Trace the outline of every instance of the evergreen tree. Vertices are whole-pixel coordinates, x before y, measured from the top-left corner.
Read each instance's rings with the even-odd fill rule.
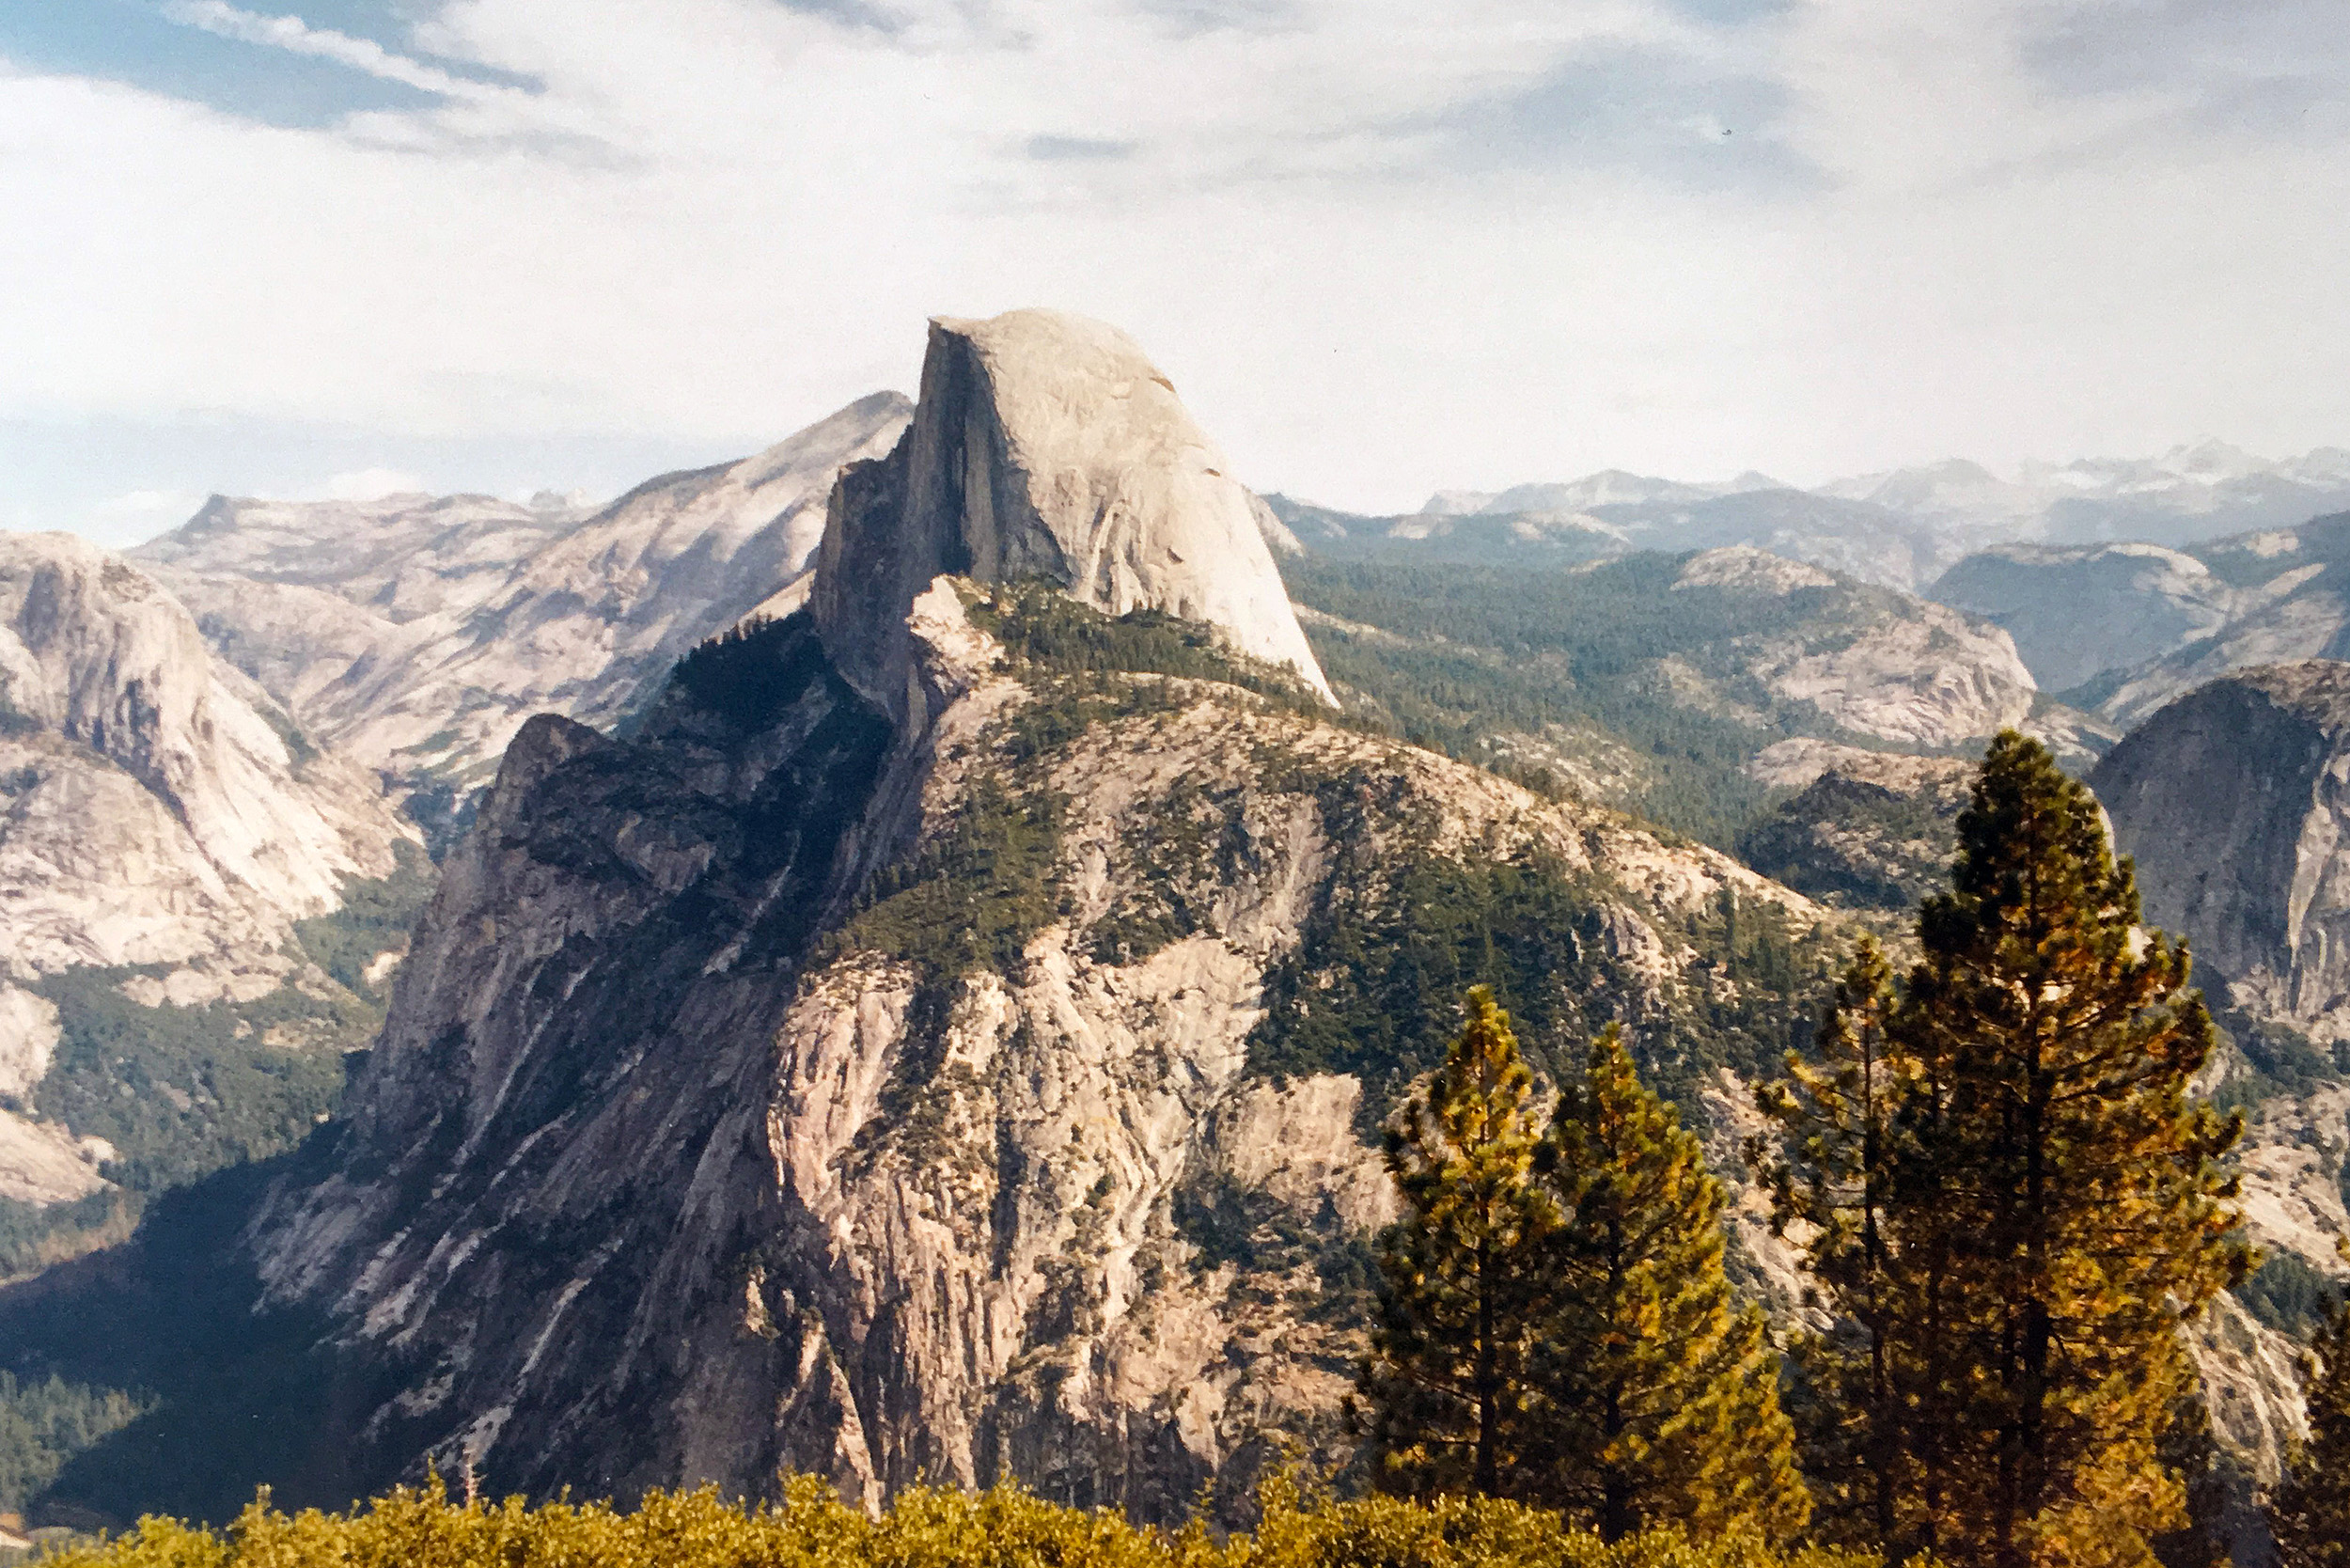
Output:
[[[2336,1306],[2313,1341],[2305,1368],[2310,1434],[2290,1461],[2286,1477],[2266,1508],[2284,1568],[2350,1568],[2350,1299]]]
[[[1833,1330],[1798,1341],[1794,1356],[1805,1396],[1799,1413],[1805,1471],[1817,1505],[1814,1530],[1841,1541],[1891,1544],[1919,1532],[1916,1505],[1904,1500],[1913,1476],[1903,1417],[1928,1345],[1913,1344],[1904,1357],[1894,1343],[1906,1326],[1890,1247],[1895,1174],[1905,1150],[1902,1109],[1917,1089],[1917,1063],[1889,1042],[1886,1025],[1895,1002],[1890,966],[1873,938],[1864,936],[1834,996],[1813,1062],[1791,1054],[1788,1081],[1758,1090],[1759,1106],[1791,1129],[1791,1157],[1766,1159],[1759,1139],[1747,1149],[1772,1194],[1775,1230],[1801,1225],[1808,1263],[1845,1320]]]
[[[1481,1495],[1524,1497],[1532,1469],[1528,1362],[1542,1297],[1540,1244],[1558,1224],[1558,1211],[1531,1174],[1542,1132],[1528,1105],[1532,1085],[1506,1015],[1481,985],[1467,993],[1467,1021],[1426,1091],[1408,1102],[1387,1135],[1386,1163],[1403,1200],[1404,1216],[1381,1238],[1382,1304],[1359,1386],[1371,1404],[1380,1485],[1410,1494],[1468,1490]]]
[[[2151,1542],[2185,1522],[2182,1479],[2162,1463],[2162,1438],[2193,1384],[2177,1325],[2243,1273],[2248,1255],[2231,1239],[2232,1184],[2217,1164],[2240,1131],[2186,1096],[2215,1038],[2184,949],[2141,928],[2132,869],[2111,857],[2097,804],[2038,744],[2010,730],[1994,740],[1961,819],[1951,890],[1924,903],[1917,928],[1922,954],[1895,1004],[1874,1000],[1892,1104],[1864,1106],[1846,1084],[1856,1046],[1830,1030],[1830,1058],[1778,1100],[1793,1124],[1794,1172],[1778,1185],[1789,1211],[1835,1228],[1823,1241],[1823,1283],[1884,1366],[1852,1419],[1873,1442],[1871,1484],[1888,1476],[1891,1507],[1875,1506],[1879,1544],[1896,1556],[1926,1548],[1957,1564],[2151,1564]]]
[[[1672,1522],[1707,1531],[1746,1517],[1780,1541],[1804,1527],[1810,1504],[1794,1466],[1792,1427],[1777,1403],[1778,1364],[1758,1309],[1734,1305],[1723,1268],[1722,1188],[1705,1170],[1697,1138],[1680,1126],[1673,1109],[1641,1086],[1619,1028],[1611,1025],[1591,1047],[1585,1080],[1563,1090],[1542,1164],[1562,1217],[1545,1247],[1550,1294],[1536,1369],[1545,1462],[1541,1497],[1612,1542],[1649,1523]]]
[[[2187,1086],[2216,1038],[2183,949],[2142,928],[2132,868],[2110,856],[2102,814],[2086,788],[2063,775],[2044,746],[2011,730],[1994,740],[1961,818],[1951,892],[1926,902],[1918,925],[1924,956],[1911,975],[1892,1033],[1917,1063],[1923,1092],[1909,1099],[1901,1245],[1937,1276],[1934,1299],[1912,1292],[1965,1361],[1935,1378],[1917,1417],[1951,1435],[1932,1479],[1956,1527],[1933,1543],[1946,1555],[2017,1568],[2037,1560],[2146,1562],[2154,1537],[2184,1520],[2184,1489],[2156,1453],[2172,1407],[2191,1385],[2177,1323],[2243,1274],[2246,1253],[2229,1239],[2234,1184],[2217,1165],[2242,1127],[2187,1101]]]

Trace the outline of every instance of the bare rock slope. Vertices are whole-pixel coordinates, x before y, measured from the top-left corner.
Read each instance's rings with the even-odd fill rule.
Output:
[[[892,392],[857,401],[765,451],[727,465],[653,478],[599,511],[520,506],[485,497],[396,497],[372,505],[214,500],[187,525],[135,551],[187,602],[222,652],[276,696],[325,743],[406,789],[431,779],[461,788],[483,781],[525,718],[544,710],[607,724],[686,649],[762,607],[804,578],[822,530],[825,501],[843,464],[885,452],[904,427],[910,404]]]
[[[331,908],[346,877],[385,875],[403,828],[382,803],[372,778],[313,748],[270,698],[211,651],[188,612],[145,572],[67,535],[0,536],[0,771],[7,805],[0,842],[0,960],[19,979],[76,965],[176,964],[203,971],[206,987],[233,988],[246,971],[283,972],[274,951],[294,919]]]
[[[1480,770],[1337,725],[1309,666],[1284,658],[1294,620],[1254,621],[1253,584],[1214,575],[1186,495],[1257,536],[1183,425],[1128,424],[1136,476],[1098,432],[1054,443],[1024,432],[1056,396],[1160,399],[1119,338],[1078,337],[1138,382],[1119,393],[979,351],[944,325],[907,446],[840,481],[809,614],[699,648],[627,741],[547,714],[523,727],[418,932],[381,1042],[313,1168],[285,1181],[248,1233],[272,1304],[323,1314],[343,1380],[326,1406],[362,1482],[473,1462],[494,1485],[603,1492],[705,1480],[761,1492],[781,1466],[821,1473],[868,1501],[913,1482],[1024,1479],[1054,1497],[1172,1519],[1210,1482],[1230,1489],[1294,1445],[1342,1459],[1340,1407],[1368,1318],[1367,1238],[1390,1211],[1372,1129],[1440,1050],[1463,983],[1499,982],[1542,1059],[1572,1060],[1601,1022],[1625,1020],[1656,1074],[1694,1105],[1713,1074],[1762,1068],[1808,1016],[1825,912],[1711,851],[1668,842],[1616,813],[1551,804]],[[974,431],[989,445],[950,462],[926,451]],[[1102,613],[1171,604],[1182,619]]]
[[[210,651],[188,612],[147,574],[70,535],[0,535],[0,1198],[40,1208],[99,1190],[98,1166],[116,1152],[89,1130],[54,1113],[41,1090],[62,1036],[57,1004],[30,989],[70,970],[145,968],[126,985],[148,1005],[256,999],[296,979],[304,962],[287,949],[296,920],[335,908],[347,879],[383,877],[394,870],[394,846],[415,831],[390,813],[370,776],[316,750],[272,699]]]

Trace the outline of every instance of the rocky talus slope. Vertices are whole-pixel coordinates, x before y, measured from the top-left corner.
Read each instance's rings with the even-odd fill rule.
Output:
[[[0,535],[0,1197],[36,1207],[83,1197],[101,1185],[93,1165],[116,1154],[86,1123],[75,1132],[43,1089],[62,1039],[58,1004],[41,990],[85,971],[109,971],[130,1002],[153,1008],[257,999],[297,981],[333,988],[288,946],[297,921],[335,909],[349,880],[388,876],[398,843],[415,833],[389,811],[369,776],[315,749],[274,700],[211,651],[187,611],[143,572],[69,535]]]
[[[692,646],[756,611],[788,612],[822,534],[826,501],[842,465],[886,452],[904,428],[911,406],[897,393],[875,393],[760,453],[710,469],[659,477],[595,512],[571,506],[526,507],[478,496],[397,496],[371,505],[213,500],[192,522],[133,553],[187,603],[220,652],[277,697],[321,742],[407,789],[464,790],[484,780],[523,720],[544,710],[606,725]]]

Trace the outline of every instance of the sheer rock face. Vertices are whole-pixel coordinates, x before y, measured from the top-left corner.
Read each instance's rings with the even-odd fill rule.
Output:
[[[1324,1461],[1345,1454],[1338,1410],[1362,1346],[1364,1241],[1393,1211],[1357,1077],[1321,1068],[1279,1078],[1250,1063],[1276,977],[1335,910],[1373,911],[1406,867],[1538,855],[1586,891],[1573,994],[1636,1027],[1725,995],[1685,937],[1725,897],[1777,905],[1800,933],[1819,912],[1712,852],[1667,845],[1617,816],[1551,806],[1475,768],[1276,711],[1228,686],[1136,675],[1075,731],[1024,722],[1041,701],[942,582],[905,619],[915,725],[896,725],[839,677],[806,619],[745,644],[747,682],[684,672],[633,740],[616,743],[550,716],[525,727],[417,933],[382,1042],[352,1092],[331,1174],[282,1189],[249,1232],[274,1300],[326,1308],[353,1376],[350,1433],[363,1480],[477,1459],[490,1485],[605,1493],[706,1480],[761,1493],[782,1466],[823,1474],[868,1502],[918,1480],[970,1484],[1018,1475],[1054,1497],[1180,1517],[1207,1482],[1237,1485],[1293,1440]],[[985,948],[986,865],[1047,853],[1017,953]],[[1054,804],[1048,852],[1009,828],[964,848],[1011,792]],[[943,871],[948,902],[870,904],[871,889],[919,889]]]
[[[1136,342],[1111,326],[1063,313],[1023,309],[985,321],[933,320],[914,424],[886,460],[849,468],[832,498],[811,601],[829,651],[849,681],[896,714],[903,714],[910,651],[901,629],[907,606],[943,572],[997,583],[1042,577],[1112,616],[1146,607],[1221,627],[1238,652],[1292,667],[1326,698],[1330,692],[1292,610],[1261,525],[1258,506]]]
[[[2290,1025],[2322,1043],[2350,1037],[2350,664],[2312,661],[2248,671],[2217,681],[2170,705],[2126,737],[2089,778],[2110,815],[2119,850],[2135,856],[2148,921],[2191,938],[2199,964],[2226,978],[2229,1001],[2248,1013]]]
[[[258,993],[272,989],[289,966],[277,951],[295,919],[335,907],[345,877],[387,875],[396,839],[415,834],[384,806],[373,778],[311,748],[270,698],[212,653],[189,613],[153,580],[120,559],[66,535],[0,536],[0,962],[20,979],[80,964],[182,964],[201,973],[181,991]]]

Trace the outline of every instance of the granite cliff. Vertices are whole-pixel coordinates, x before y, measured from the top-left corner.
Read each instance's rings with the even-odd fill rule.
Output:
[[[817,623],[845,677],[895,715],[903,716],[910,655],[904,618],[915,598],[944,572],[993,582],[1045,580],[1111,616],[1149,608],[1218,628],[1236,653],[1288,666],[1326,698],[1328,688],[1293,615],[1261,525],[1255,500],[1183,406],[1172,385],[1128,336],[1102,323],[1057,312],[1023,309],[984,321],[933,320],[913,423],[886,459],[848,468],[833,497],[810,600]]]
[[[87,1053],[60,1010],[90,974],[133,1024],[173,1009],[252,1002],[291,987],[325,996],[338,989],[292,941],[298,922],[334,910],[350,882],[389,875],[398,843],[415,835],[384,806],[371,776],[317,750],[278,705],[209,650],[188,612],[147,574],[83,541],[64,535],[0,535],[0,1198],[36,1212],[105,1188],[101,1170],[120,1156],[106,1119],[72,1114],[73,1090],[52,1080],[60,1047]],[[93,1087],[135,1096],[130,1081],[111,1075],[119,1050],[85,1066]],[[297,1028],[278,1036],[289,1050],[305,1041]]]
[[[1285,605],[1260,617],[1253,560],[1199,553],[1255,520],[1180,421],[1132,422],[1118,399],[1168,405],[1115,337],[1069,327],[1133,384],[1111,395],[1111,433],[1036,430],[1037,409],[1093,407],[1101,378],[978,348],[1060,322],[939,327],[922,407],[897,455],[844,474],[831,507],[812,608],[698,647],[625,740],[548,714],[521,729],[416,933],[382,1037],[335,1124],[277,1179],[242,1243],[276,1321],[318,1324],[321,1441],[353,1456],[352,1485],[475,1464],[490,1486],[619,1492],[702,1480],[759,1492],[790,1466],[870,1499],[915,1482],[1025,1479],[1052,1496],[1172,1518],[1211,1483],[1225,1497],[1289,1446],[1342,1460],[1340,1407],[1366,1320],[1368,1240],[1391,1203],[1372,1140],[1379,1119],[1439,1052],[1465,983],[1499,983],[1544,1061],[1571,1059],[1602,1021],[1624,1019],[1653,1073],[1696,1105],[1721,1071],[1759,1072],[1808,1025],[1828,915],[1719,855],[1339,722]]]

